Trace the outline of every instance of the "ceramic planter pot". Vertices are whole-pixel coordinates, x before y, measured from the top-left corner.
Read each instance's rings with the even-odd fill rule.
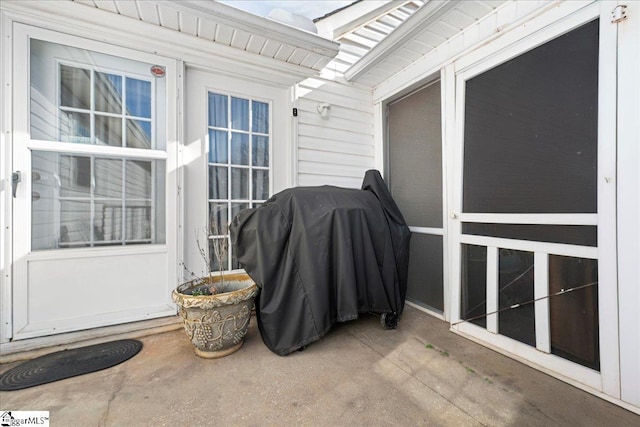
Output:
[[[173,291],[172,296],[173,301],[178,305],[179,313],[183,320],[185,331],[194,346],[196,355],[205,358],[219,358],[237,351],[242,345],[248,329],[255,297],[258,292],[258,288],[248,275],[242,274],[225,274],[223,283],[219,275],[194,280],[183,284]],[[223,292],[212,295],[191,295],[196,291],[208,288],[212,283],[221,288]]]

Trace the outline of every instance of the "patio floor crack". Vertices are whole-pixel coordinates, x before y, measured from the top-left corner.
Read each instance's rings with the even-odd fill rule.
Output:
[[[111,394],[109,398],[105,412],[100,421],[98,425],[101,427],[107,426],[111,408],[112,403],[123,388],[126,382],[126,375],[124,371],[118,372],[116,387]]]
[[[372,351],[377,354],[382,358],[390,363],[399,369],[442,398],[450,404],[468,416],[479,424],[485,427],[488,427],[488,425],[479,420],[474,416],[463,408],[458,405],[450,399],[423,381],[419,378],[415,376],[415,373],[407,369],[386,356],[386,355],[377,350],[372,346],[368,343],[364,341],[358,336],[351,331],[351,335],[357,340]]]

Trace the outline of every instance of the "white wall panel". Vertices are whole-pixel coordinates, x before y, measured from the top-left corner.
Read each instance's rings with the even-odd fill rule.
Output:
[[[298,146],[300,150],[304,149],[317,150],[324,150],[336,154],[348,154],[362,156],[369,158],[373,157],[375,151],[369,138],[368,143],[352,143],[314,137],[299,135]]]
[[[312,174],[300,173],[298,185],[301,186],[313,186],[330,185],[349,188],[360,188],[362,183],[362,178],[353,178],[337,176],[323,176]]]
[[[332,79],[322,78],[310,78],[299,84],[297,88],[298,125],[297,142],[298,175],[297,179],[298,185],[335,185],[347,187],[359,188],[365,172],[374,167],[374,130],[372,92],[368,90],[344,82],[339,72]],[[317,106],[324,103],[330,105],[329,118],[322,118],[317,110]]]

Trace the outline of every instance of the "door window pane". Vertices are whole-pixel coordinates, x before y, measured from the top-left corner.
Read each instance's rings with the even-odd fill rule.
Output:
[[[462,254],[461,289],[461,318],[482,327],[486,327],[486,303],[487,281],[487,247],[463,244],[461,247]]]
[[[126,193],[127,199],[151,199],[152,187],[152,161],[133,161],[129,160],[125,162],[126,168]]]
[[[219,203],[215,202],[216,203],[210,203],[209,213],[210,219],[210,235],[223,235],[227,234],[228,230],[228,225],[230,221],[228,215],[228,202]]]
[[[208,93],[208,108],[209,126],[224,128],[228,128],[228,120],[227,116],[228,110],[228,97],[224,95],[212,93]]]
[[[231,199],[236,200],[240,199],[243,200],[249,199],[249,169],[241,168],[231,168]]]
[[[97,201],[95,207],[96,224],[95,239],[97,244],[101,246],[106,245],[122,245],[123,219],[122,201],[114,201]]]
[[[149,71],[151,64],[35,39],[31,39],[29,55],[30,103],[30,136],[32,140],[52,141],[48,151],[31,151],[32,175],[32,233],[31,250],[61,249],[69,247],[165,243],[165,213],[166,171],[165,160],[129,160],[136,153],[128,148],[157,149],[154,138],[160,139],[159,146],[164,147],[165,79],[153,79]],[[67,154],[68,148],[57,142],[100,145],[106,147],[84,148],[87,154]],[[111,147],[121,147],[115,156]],[[72,64],[61,58],[74,58]]]
[[[59,240],[59,245],[61,248],[68,247],[89,246],[91,242],[91,205],[89,201],[78,201],[62,200],[60,203],[60,217]]]
[[[95,118],[95,124],[96,144],[101,145],[106,145],[120,147],[122,146],[122,118],[116,117],[96,115]]]
[[[253,172],[252,183],[253,191],[252,200],[264,200],[268,199],[269,195],[269,170],[255,170],[254,168]]]
[[[91,161],[90,157],[62,155],[59,158],[59,172],[58,176],[60,180],[60,195],[64,197],[89,197],[91,188]]]
[[[551,295],[574,288],[581,288],[549,298],[550,318],[551,352],[556,355],[596,370],[600,370],[599,347],[599,331],[598,292],[598,269],[597,260],[551,255],[549,255],[549,291]]]
[[[61,142],[67,142],[83,144],[87,144],[91,143],[91,119],[90,114],[75,112],[62,111],[60,115],[60,124],[59,129]]]
[[[97,111],[118,114],[122,114],[122,76],[107,73],[95,72],[95,110]]]
[[[95,161],[95,179],[96,183],[95,188],[95,196],[101,198],[122,199],[123,195],[122,191],[123,189],[122,183],[123,161],[110,159],[96,158]]]
[[[231,163],[237,165],[249,165],[249,135],[240,133],[232,132],[231,137]]]
[[[219,200],[228,198],[228,167],[209,166],[209,198]]]
[[[252,106],[252,131],[265,134],[269,132],[269,104],[261,102],[253,101]]]
[[[267,167],[269,166],[269,138],[265,136],[253,136],[252,141],[252,166]]]
[[[30,45],[30,130],[32,139],[148,149],[155,149],[154,137],[163,136],[164,132],[160,126],[154,133],[154,103],[163,101],[154,94],[156,90],[164,92],[164,79],[155,84],[150,75],[148,80],[128,75],[128,71],[118,72],[105,72],[97,68],[106,64],[110,67],[122,66],[127,71],[129,67],[137,73],[148,70],[151,65],[81,49],[32,39]],[[78,61],[84,61],[85,65],[63,63],[59,57],[72,57]],[[165,142],[160,140],[158,146],[164,148]],[[52,82],[52,72],[58,82]]]
[[[151,122],[149,121],[127,119],[126,121],[127,131],[127,147],[131,148],[148,149],[152,149],[152,137]]]
[[[236,216],[241,210],[248,209],[250,204],[246,203],[231,203],[231,214],[232,218]]]
[[[500,249],[499,254],[499,308],[500,312],[498,316],[499,321],[498,328],[500,334],[507,336],[532,346],[536,346],[535,333],[535,313],[533,301],[534,297],[534,254],[530,252]],[[523,304],[517,308],[510,308],[517,304]]]
[[[91,76],[90,71],[82,68],[60,65],[60,106],[89,110],[91,107]]]
[[[122,245],[148,243],[164,243],[165,173],[164,161],[156,160],[126,160],[93,156],[72,156],[52,152],[32,151],[32,192],[32,249],[36,250],[103,245]]]
[[[240,210],[254,207],[270,197],[269,145],[270,141],[269,126],[269,115],[270,107],[268,103],[216,93],[208,92],[208,133],[209,137],[208,158],[208,187],[210,234],[209,255],[216,270],[219,262],[213,251],[222,243],[228,244],[228,224]],[[240,268],[233,254],[227,254],[222,262],[225,269]],[[226,249],[231,252],[232,247]]]
[[[151,118],[152,109],[151,108],[152,102],[151,89],[151,82],[127,77],[126,80],[126,114],[132,116],[138,117]]]
[[[209,250],[211,270],[214,271],[226,270],[230,268],[228,267],[229,259],[229,250],[230,246],[228,237],[218,237],[209,239]]]
[[[249,131],[249,100],[245,99],[232,97],[231,100],[231,129],[238,130]]]
[[[125,223],[125,238],[127,242],[148,242],[151,238],[151,206],[150,202],[138,201],[126,203],[125,210],[125,215],[124,219]]]
[[[224,131],[213,130],[209,130],[209,163],[228,163],[228,154],[227,156],[228,149],[227,138],[228,132]]]
[[[597,156],[599,27],[598,21],[594,21],[466,81],[465,99],[463,205],[464,212],[488,213],[597,213]]]

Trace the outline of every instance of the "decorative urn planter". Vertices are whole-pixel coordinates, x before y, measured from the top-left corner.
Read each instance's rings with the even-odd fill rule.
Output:
[[[249,325],[255,297],[259,290],[257,286],[247,274],[226,274],[222,277],[218,275],[192,280],[181,285],[172,292],[172,299],[178,305],[180,317],[182,317],[185,331],[194,346],[196,355],[205,358],[219,358],[235,352],[242,346]],[[206,295],[211,287],[217,288],[218,292],[211,295]]]

